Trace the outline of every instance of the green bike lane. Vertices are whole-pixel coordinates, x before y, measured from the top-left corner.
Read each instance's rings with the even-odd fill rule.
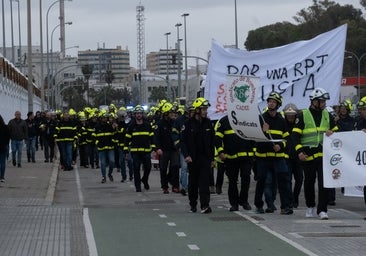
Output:
[[[186,205],[176,204],[174,200],[159,200],[160,204],[152,204],[148,201],[143,201],[139,204],[126,206],[122,208],[88,208],[89,216],[93,230],[98,255],[157,255],[161,256],[168,255],[280,255],[306,255],[305,253],[297,249],[288,243],[263,229],[245,218],[220,206],[213,206],[213,214],[189,213]]]

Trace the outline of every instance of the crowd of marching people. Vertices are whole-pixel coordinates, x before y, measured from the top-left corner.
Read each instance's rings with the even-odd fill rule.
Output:
[[[335,189],[323,188],[322,144],[323,134],[330,136],[333,132],[359,130],[366,131],[366,97],[361,98],[356,104],[357,112],[349,99],[344,101],[331,111],[326,108],[326,101],[330,99],[329,93],[321,88],[315,88],[310,95],[309,107],[300,111],[294,103],[284,104],[282,96],[276,92],[271,92],[267,98],[267,106],[259,118],[262,130],[269,141],[243,140],[232,128],[227,115],[218,120],[210,120],[207,114],[209,103],[205,98],[199,97],[188,106],[162,100],[146,112],[140,104],[129,110],[122,106],[118,108],[113,104],[101,109],[86,107],[81,111],[77,112],[70,108],[67,111],[29,112],[26,119],[22,120],[20,111],[15,111],[15,117],[6,125],[0,115],[0,158],[1,182],[5,182],[6,157],[10,157],[14,166],[21,167],[23,141],[25,141],[28,162],[35,162],[35,150],[43,150],[44,162],[54,162],[56,146],[60,153],[60,169],[71,172],[78,161],[80,167],[101,169],[101,183],[114,182],[114,169],[121,173],[121,182],[129,181],[134,182],[136,192],[150,189],[149,178],[154,154],[158,160],[161,190],[163,194],[178,193],[188,197],[191,212],[196,212],[199,205],[201,213],[211,213],[210,194],[214,193],[221,194],[225,174],[228,180],[228,198],[230,205],[229,211],[238,211],[241,206],[245,210],[252,210],[248,195],[252,175],[256,183],[254,202],[255,212],[259,214],[276,212],[277,208],[275,202],[278,194],[280,214],[289,215],[299,206],[299,197],[303,187],[306,208],[305,217],[317,217],[328,220],[327,206],[335,204]],[[10,141],[11,155],[8,155]]]

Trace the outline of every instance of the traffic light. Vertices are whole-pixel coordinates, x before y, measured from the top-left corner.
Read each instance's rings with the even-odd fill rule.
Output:
[[[176,64],[176,54],[172,54],[172,64]]]

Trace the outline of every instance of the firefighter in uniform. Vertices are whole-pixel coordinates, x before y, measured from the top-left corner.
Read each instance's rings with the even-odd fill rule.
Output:
[[[175,114],[177,110],[172,103],[167,102],[161,107],[162,115],[162,119],[157,123],[157,127],[155,133],[156,152],[159,156],[160,180],[164,195],[165,194],[169,193],[168,187],[169,189],[168,183],[172,184],[172,192],[176,193],[180,193],[179,186],[179,167],[180,155],[178,149],[174,146],[173,135],[172,133]]]
[[[322,146],[323,136],[324,132],[328,136],[338,129],[335,123],[333,116],[325,109],[326,105],[326,100],[330,100],[329,93],[322,88],[315,88],[310,94],[310,106],[308,109],[304,109],[299,115],[298,121],[293,128],[293,133],[296,151],[304,169],[304,187],[305,201],[307,208],[305,215],[305,217],[314,217],[316,204],[315,201],[315,183],[317,178],[318,190],[318,203],[316,213],[319,215],[320,219],[328,219],[327,211],[328,197],[328,189],[323,187],[323,166],[322,162],[323,150]]]
[[[124,147],[125,137],[127,126],[125,122],[125,117],[127,116],[127,112],[125,107],[120,107],[120,108],[117,112],[117,125],[118,125],[116,133],[117,144],[119,165],[121,173],[121,182],[125,182],[127,178],[126,165],[126,158],[124,154]],[[129,168],[129,173],[130,181],[133,176],[133,174],[132,169]]]
[[[126,132],[124,147],[124,151],[127,155],[129,149],[131,154],[134,172],[134,181],[136,192],[141,192],[141,181],[143,184],[145,189],[149,191],[150,187],[148,181],[149,176],[151,169],[151,153],[155,146],[153,140],[154,134],[153,129],[148,121],[144,117],[144,110],[141,105],[137,105],[134,109],[135,118],[129,125]],[[143,166],[143,176],[141,179],[140,171],[141,163]]]
[[[216,148],[218,152],[218,157],[224,162],[226,169],[226,173],[229,179],[228,196],[231,207],[229,211],[239,211],[239,204],[246,210],[251,210],[251,206],[248,202],[248,194],[250,183],[250,176],[252,167],[254,152],[253,150],[254,146],[254,142],[250,140],[245,140],[239,137],[231,127],[228,116],[226,115],[218,121],[216,127],[215,140]],[[238,178],[240,174],[240,193],[238,190]]]
[[[115,181],[112,174],[115,162],[114,150],[115,144],[115,134],[117,125],[114,123],[110,123],[108,120],[110,114],[105,110],[103,110],[99,113],[100,117],[100,122],[96,125],[94,134],[93,135],[95,139],[96,146],[99,154],[100,163],[102,178],[101,183],[106,183],[106,169],[108,164],[108,177],[111,182]]]
[[[63,165],[64,171],[68,171],[73,170],[72,163],[73,150],[73,146],[75,142],[77,139],[77,126],[75,121],[70,119],[70,115],[68,111],[65,111],[62,116],[62,120],[58,123],[56,127],[54,136],[56,141],[57,141],[60,148],[60,152],[62,155]]]
[[[285,149],[286,145],[286,140],[289,135],[287,128],[286,122],[282,116],[278,111],[282,104],[283,98],[276,92],[271,92],[267,99],[268,110],[262,114],[260,121],[262,126],[262,129],[268,139],[275,140],[271,142],[257,142],[255,152],[257,168],[257,182],[255,192],[255,204],[257,208],[256,213],[264,213],[262,196],[265,192],[265,197],[268,208],[266,210],[267,213],[273,213],[275,209],[274,202],[273,183],[277,184],[280,196],[281,210],[281,214],[293,214],[293,211],[290,207],[290,198],[289,171],[287,166]]]
[[[198,194],[199,196],[201,209],[201,213],[205,214],[213,212],[209,205],[210,201],[210,191],[209,186],[211,169],[214,164],[214,157],[215,153],[214,146],[215,132],[211,121],[207,116],[207,110],[210,105],[208,101],[202,97],[198,97],[192,104],[195,110],[194,116],[187,120],[182,130],[181,147],[182,153],[188,166],[189,173],[188,180],[188,193],[190,208],[190,212],[197,212],[197,206]]]

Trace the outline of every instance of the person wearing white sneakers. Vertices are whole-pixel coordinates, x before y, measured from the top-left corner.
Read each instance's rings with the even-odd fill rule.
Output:
[[[317,178],[318,188],[318,202],[316,212],[320,219],[324,220],[328,219],[327,209],[328,199],[328,189],[323,187],[323,171],[322,158],[323,156],[322,149],[323,134],[330,136],[334,131],[339,130],[332,115],[325,109],[326,105],[326,100],[330,100],[329,93],[322,88],[315,88],[310,94],[310,107],[302,111],[293,129],[293,136],[295,144],[295,149],[302,164],[304,171],[304,187],[305,201],[307,208],[305,215],[306,218],[314,217],[315,213],[315,183]]]

